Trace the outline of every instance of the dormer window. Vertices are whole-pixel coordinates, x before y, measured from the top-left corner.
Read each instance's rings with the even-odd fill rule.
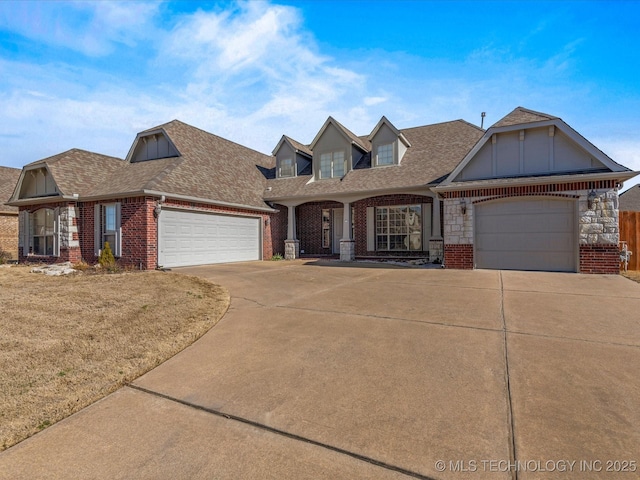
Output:
[[[295,176],[295,164],[292,158],[285,158],[280,160],[279,175],[281,177],[291,177]]]
[[[377,147],[376,163],[377,166],[392,165],[394,164],[393,147],[393,142],[388,144],[384,144]]]
[[[343,151],[338,151],[334,152],[321,154],[320,159],[320,178],[324,179],[327,178],[339,178],[345,175],[345,156]]]

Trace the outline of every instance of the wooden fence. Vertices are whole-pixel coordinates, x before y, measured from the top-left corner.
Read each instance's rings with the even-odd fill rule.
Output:
[[[619,214],[620,236],[620,241],[626,241],[628,246],[628,250],[632,252],[627,269],[636,271],[640,269],[640,212],[632,211],[620,211]]]

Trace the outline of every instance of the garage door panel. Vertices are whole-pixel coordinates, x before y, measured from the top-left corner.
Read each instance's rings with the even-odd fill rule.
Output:
[[[544,199],[527,198],[483,203],[477,205],[475,213],[475,249],[476,267],[482,268],[563,271],[576,271],[576,249],[577,239],[575,231],[575,201],[568,199]]]
[[[169,267],[242,261],[259,260],[261,249],[260,230],[261,218],[200,213],[172,210],[163,210],[160,217],[159,234],[159,265]]]

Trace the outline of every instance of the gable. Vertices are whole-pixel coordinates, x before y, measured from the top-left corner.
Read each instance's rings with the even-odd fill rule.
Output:
[[[22,179],[20,183],[20,187],[18,195],[18,199],[33,198],[58,195],[59,194],[59,190],[49,170],[44,165],[43,167],[30,169],[24,171]]]
[[[610,171],[610,167],[604,163],[604,155],[594,148],[588,149],[584,142],[578,142],[572,132],[565,132],[554,122],[550,125],[503,129],[492,129],[488,131],[483,143],[475,150],[452,179],[452,181],[463,181],[522,176],[532,176]]]
[[[139,136],[134,144],[132,153],[129,160],[131,163],[180,156],[176,148],[163,131],[160,131]]]

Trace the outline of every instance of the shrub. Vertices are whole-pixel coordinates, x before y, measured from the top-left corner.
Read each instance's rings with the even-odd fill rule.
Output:
[[[284,257],[279,253],[275,253],[271,258],[272,261],[278,261],[283,260]]]
[[[104,247],[100,253],[98,261],[102,268],[107,269],[105,270],[111,271],[115,270],[117,266],[116,263],[115,258],[110,247],[109,242],[105,242]]]

